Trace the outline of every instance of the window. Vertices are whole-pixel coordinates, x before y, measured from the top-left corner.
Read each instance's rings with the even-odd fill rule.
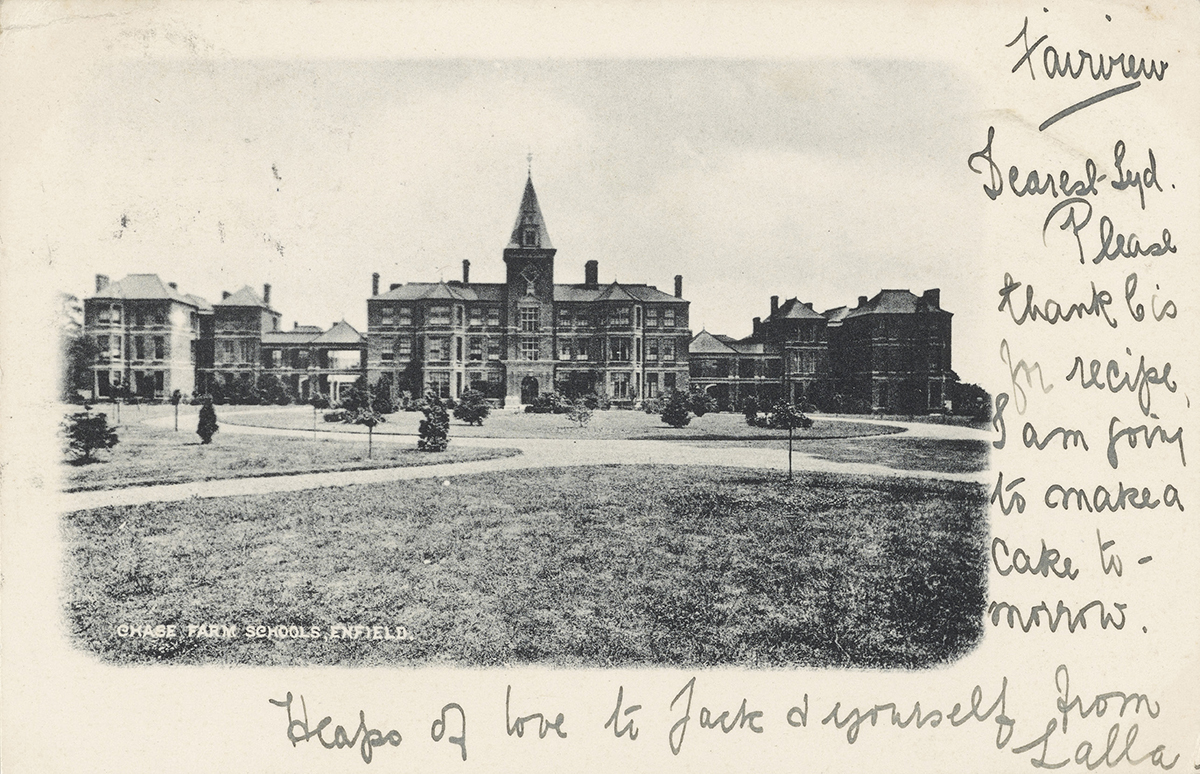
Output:
[[[435,306],[429,308],[429,315],[427,323],[430,325],[450,325],[450,307],[446,306]]]
[[[628,307],[615,307],[610,314],[610,325],[615,326],[628,326],[630,323],[630,312]]]
[[[483,358],[483,347],[482,340],[477,337],[472,337],[469,341],[469,360],[474,361],[481,361]]]
[[[625,399],[629,398],[630,375],[626,373],[615,373],[612,375],[613,397],[619,399]]]
[[[559,339],[559,360],[572,360],[572,342],[568,339]]]
[[[500,338],[493,337],[488,339],[488,360],[497,360],[501,359],[500,342]]]
[[[642,362],[642,339],[636,339],[635,342],[636,357],[635,358],[638,363]]]
[[[230,340],[221,340],[221,350],[219,362],[226,363],[234,363],[234,342]]]
[[[397,308],[397,325],[404,326],[412,326],[412,307],[402,306]]]
[[[112,339],[112,355],[115,357],[122,357],[122,348],[123,338],[120,336],[114,336]]]
[[[658,373],[648,373],[646,376],[646,396],[649,398],[657,397],[659,394]]]
[[[165,341],[163,336],[154,336],[154,355],[155,359],[162,360],[165,356]],[[276,351],[275,355],[278,355],[278,351]]]
[[[101,323],[107,323],[111,321],[111,309],[107,306],[103,306],[98,309],[98,321]]]
[[[432,337],[427,340],[426,359],[433,361],[439,361],[443,359],[443,351],[444,339],[437,337]]]
[[[576,359],[581,360],[589,360],[589,340],[585,339],[581,339],[576,341],[575,351]]]
[[[410,359],[412,350],[412,340],[408,337],[400,337],[396,343],[396,351],[401,359]]]
[[[165,376],[163,371],[156,371],[154,374],[154,387],[156,395],[162,395],[165,391]]]
[[[520,330],[527,333],[539,331],[539,309],[536,307],[521,307],[519,311]]]
[[[638,328],[642,326],[642,311],[643,311],[641,306],[637,306],[635,309],[635,324]]]
[[[675,341],[672,339],[663,339],[661,343],[662,345],[662,361],[675,361]]]
[[[166,324],[166,316],[163,310],[159,309],[154,311],[153,318],[154,324],[158,326],[162,326]]]
[[[97,352],[101,355],[107,356],[109,354],[110,340],[108,336],[98,336],[96,340],[97,344]]]
[[[381,352],[381,359],[385,364],[389,364],[394,362],[395,356],[394,352]]]
[[[646,310],[646,327],[657,327],[658,323],[658,309],[651,307]]]
[[[500,312],[499,308],[487,308],[487,325],[495,327],[500,325]]]
[[[630,343],[628,339],[622,338],[614,338],[610,340],[610,359],[616,361],[630,361]]]
[[[530,338],[520,340],[520,359],[525,360],[539,360],[539,344],[538,339]]]
[[[141,360],[145,359],[145,343],[143,337],[139,336],[134,336],[133,339],[136,360]]]
[[[462,327],[464,324],[464,309],[461,305],[455,307],[456,317],[456,322],[457,326]]]
[[[426,384],[427,390],[439,397],[450,397],[450,376],[449,372],[438,372],[428,372]]]
[[[122,307],[119,305],[112,305],[112,321],[115,325],[121,323],[122,315]]]
[[[648,339],[647,344],[647,354],[646,359],[649,361],[654,362],[658,360],[659,352],[659,339]]]
[[[250,363],[254,362],[255,356],[255,342],[251,340],[243,340],[241,343],[241,356],[239,362],[246,363]]]
[[[391,326],[395,324],[395,308],[391,305],[383,305],[380,310],[380,323],[384,326]]]
[[[676,374],[672,373],[666,373],[663,377],[664,382],[663,387],[665,391],[671,391],[676,389]]]
[[[459,362],[463,361],[463,341],[461,337],[455,337],[455,360]]]
[[[483,309],[477,306],[471,306],[469,312],[469,322],[470,326],[475,327],[481,326],[483,322]]]
[[[566,328],[571,326],[572,317],[571,310],[566,307],[560,307],[558,314],[559,326]]]
[[[811,351],[805,351],[801,353],[800,373],[811,374],[816,372],[816,360],[815,353]]]
[[[663,327],[675,327],[675,310],[671,308],[663,309]]]

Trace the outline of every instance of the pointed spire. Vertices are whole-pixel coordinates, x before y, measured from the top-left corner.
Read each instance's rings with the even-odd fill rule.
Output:
[[[532,182],[528,176],[522,199],[508,248],[553,249]]]

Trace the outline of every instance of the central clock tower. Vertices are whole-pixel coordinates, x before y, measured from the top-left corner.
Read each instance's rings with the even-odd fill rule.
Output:
[[[530,176],[526,184],[510,240],[503,254],[506,265],[506,343],[505,352],[507,405],[528,403],[539,394],[554,391],[554,329],[555,319],[554,296],[554,258],[555,254]]]

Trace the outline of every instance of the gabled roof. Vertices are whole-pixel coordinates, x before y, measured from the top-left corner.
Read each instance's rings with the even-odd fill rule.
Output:
[[[441,283],[407,283],[372,298],[371,301],[383,300],[392,301],[414,301],[426,299],[433,299],[477,301],[502,301],[504,285],[496,283],[473,283],[466,285]]]
[[[526,183],[522,199],[508,247],[510,249],[518,249],[522,247],[522,234],[526,227],[531,225],[537,228],[536,249],[553,249],[530,176]]]
[[[689,345],[689,354],[715,354],[732,355],[737,354],[737,350],[720,340],[715,336],[704,329],[692,339]]]
[[[631,301],[638,300],[631,296],[618,282],[614,281],[602,290],[593,301]]]
[[[310,343],[322,332],[317,326],[303,326],[304,329],[297,329],[282,331],[267,331],[262,334],[262,344],[267,345],[298,345]]]
[[[556,284],[554,288],[554,301],[559,302],[636,301],[660,303],[664,302],[686,304],[685,300],[660,291],[656,287],[643,284],[624,284],[615,282],[607,286],[591,286],[584,284]],[[620,293],[611,290],[615,286],[619,289]]]
[[[785,319],[803,319],[824,320],[823,316],[813,310],[811,303],[799,302],[797,298],[792,298],[783,303],[776,311],[767,318],[768,321],[775,321]]]
[[[345,321],[344,319],[334,324],[326,331],[315,338],[312,344],[321,345],[348,344],[360,345],[366,341],[363,335]]]
[[[821,314],[832,324],[839,324],[845,318],[849,311],[849,307],[845,306],[840,306],[825,311]]]
[[[241,307],[255,307],[273,311],[249,286],[244,286],[226,298],[214,303],[214,306]]]
[[[915,295],[906,289],[884,289],[871,299],[846,313],[845,318],[852,318],[872,314],[914,314],[919,312],[936,311],[945,314],[950,314],[936,307],[930,307],[924,299]]]
[[[191,294],[182,294],[185,299],[196,306],[200,312],[212,313],[213,309],[212,305],[204,298]]]
[[[205,300],[197,296],[182,294],[162,281],[157,274],[131,274],[118,281],[108,283],[103,289],[89,297],[99,299],[142,300],[169,300],[203,309],[208,306]]]

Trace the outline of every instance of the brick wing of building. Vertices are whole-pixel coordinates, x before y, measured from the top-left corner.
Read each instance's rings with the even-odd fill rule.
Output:
[[[598,283],[598,262],[587,261],[582,284],[555,283],[555,253],[531,179],[527,180],[513,231],[504,252],[505,283],[471,283],[469,260],[464,260],[462,279],[448,282],[394,284],[381,294],[378,274],[373,276],[372,295],[368,300],[367,369],[371,384],[385,383],[397,395],[417,396],[426,391],[450,398],[472,388],[511,404],[529,404],[541,393],[557,391],[573,397],[595,392],[606,396],[619,405],[629,405],[667,390],[688,388],[688,302],[682,298],[682,276],[675,276],[674,296],[647,284]]]
[[[786,396],[794,403],[815,405],[818,409],[832,411],[918,413],[945,411],[953,375],[951,369],[951,313],[940,308],[940,290],[927,290],[919,297],[904,289],[885,289],[872,298],[860,296],[856,307],[839,307],[818,313],[811,304],[793,298],[780,305],[778,295],[771,298],[771,313],[765,320],[754,318],[752,336],[739,340],[703,331],[690,343],[692,387],[706,392],[728,407],[740,407],[752,396],[761,404]]]

